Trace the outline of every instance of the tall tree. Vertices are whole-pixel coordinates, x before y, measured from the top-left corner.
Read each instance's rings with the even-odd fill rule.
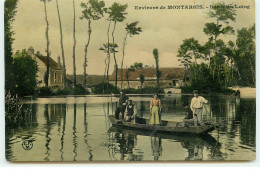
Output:
[[[73,47],[73,87],[76,87],[77,82],[76,81],[76,66],[75,55],[76,39],[75,33],[76,29],[75,22],[76,17],[75,16],[75,0],[73,0],[73,42],[74,40]]]
[[[105,53],[115,53],[119,51],[115,50],[119,47],[118,46],[116,43],[105,43],[107,44],[103,44],[103,46],[99,48],[99,50],[104,52]],[[105,69],[104,78],[106,74],[107,82],[109,82],[109,67],[108,69],[109,65],[109,62],[108,55],[105,60]]]
[[[108,19],[110,22],[110,24],[112,20],[114,23],[114,25],[112,33],[112,43],[115,44],[115,38],[114,34],[116,27],[117,22],[123,22],[127,13],[125,12],[127,8],[127,4],[123,5],[118,4],[120,3],[114,2],[111,7],[108,8],[107,12],[109,15]],[[118,66],[116,58],[116,52],[114,52],[113,55],[115,66],[116,76],[115,83],[116,88],[117,86],[117,78]],[[109,56],[109,62],[110,60],[110,54]],[[109,48],[108,51],[110,51]]]
[[[50,2],[52,0],[39,0],[42,1],[44,4],[45,19],[46,23],[46,30],[45,34],[46,40],[46,49],[47,57],[47,61],[46,68],[47,66],[46,72],[44,78],[45,86],[48,87],[49,85],[49,81],[50,65],[50,58],[49,60],[50,54],[49,47],[50,43],[49,36],[49,24],[48,20],[47,11],[46,2]]]
[[[66,79],[67,81],[66,76],[66,70],[65,57],[63,43],[63,38],[62,25],[60,16],[59,7],[58,0],[56,0],[56,4],[58,16],[59,23],[60,35],[60,39],[61,51],[62,55],[63,67],[63,76],[64,86],[66,89]]]
[[[159,87],[159,78],[161,77],[161,73],[159,69],[159,53],[157,48],[155,48],[154,50],[153,48],[153,53],[156,65],[156,73],[157,83],[157,87]]]
[[[5,41],[4,39],[5,45],[4,50],[5,58],[5,72],[9,74],[5,74],[5,89],[10,91],[13,92],[15,87],[15,76],[14,72],[13,59],[12,55],[13,55],[12,49],[13,39],[14,41],[12,27],[11,25],[14,19],[16,13],[16,9],[18,0],[5,0],[4,5],[5,5],[4,12],[4,29]]]
[[[213,77],[213,79],[217,78],[216,82],[217,81],[222,81],[221,77],[223,76],[221,71],[224,67],[225,63],[225,58],[223,55],[223,47],[226,45],[223,45],[223,41],[222,41],[218,39],[220,35],[223,35],[234,34],[234,29],[228,24],[232,21],[235,22],[235,15],[236,17],[235,9],[231,8],[217,8],[220,7],[226,7],[227,5],[223,2],[220,3],[217,3],[212,6],[216,8],[213,8],[207,13],[208,17],[214,20],[214,22],[206,23],[204,29],[203,29],[205,34],[209,36],[209,42],[213,42],[213,47],[210,59],[210,64]]]
[[[121,79],[123,76],[123,67],[125,52],[125,48],[128,35],[129,36],[131,37],[135,35],[139,35],[140,32],[142,32],[142,28],[141,27],[137,27],[138,22],[132,22],[134,23],[126,24],[125,31],[126,29],[126,34],[124,39],[123,48],[122,58],[121,67]],[[121,81],[121,90],[122,88],[123,82],[123,78]]]
[[[255,25],[251,26],[253,27],[247,28],[243,28],[239,30],[238,31],[237,39],[236,42],[237,46],[236,53],[236,57],[234,58],[235,64],[241,76],[241,83],[245,85],[242,86],[255,86],[255,59],[256,55],[255,36]],[[247,68],[249,69],[244,69]]]
[[[89,2],[87,3],[81,3],[81,7],[85,9],[82,12],[82,17],[79,18],[82,19],[87,19],[88,21],[88,40],[86,46],[85,44],[85,48],[84,65],[83,63],[84,71],[84,84],[86,87],[86,81],[87,73],[86,75],[87,60],[87,56],[88,48],[90,43],[90,39],[92,31],[91,24],[92,21],[99,20],[103,15],[105,5],[104,1],[93,0],[89,0]]]

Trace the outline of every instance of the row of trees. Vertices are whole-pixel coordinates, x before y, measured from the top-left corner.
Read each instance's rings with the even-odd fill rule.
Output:
[[[107,8],[104,1],[94,0],[88,0],[86,3],[82,2],[81,5],[82,11],[82,15],[80,19],[88,21],[88,37],[87,42],[85,46],[84,53],[84,65],[83,63],[84,71],[84,83],[86,87],[86,85],[88,54],[88,50],[90,43],[91,39],[91,35],[93,31],[92,22],[99,20],[104,17],[104,14],[107,14],[109,16],[105,19],[108,21],[107,38],[107,42],[103,44],[100,50],[106,53],[105,65],[105,69],[104,78],[106,74],[106,79],[109,79],[109,71],[111,59],[112,54],[116,69],[116,76],[117,74],[118,67],[116,55],[118,46],[115,41],[115,35],[114,35],[116,28],[117,23],[123,22],[125,20],[127,13],[126,14],[127,5],[122,5],[116,2],[112,4],[112,6]],[[142,31],[141,27],[137,26],[138,22],[134,22],[126,25],[125,29],[126,33],[124,39],[123,47],[122,52],[122,57],[121,68],[123,68],[124,59],[125,55],[125,49],[127,41],[128,36],[132,37],[133,35],[137,35]],[[49,45],[50,43],[48,34],[49,26],[47,14],[46,3],[51,0],[41,0],[44,4],[45,17],[46,25],[46,38],[47,46],[46,44],[47,62],[47,69],[45,78],[45,84],[48,88],[49,66],[49,55],[50,57]],[[73,12],[74,16],[73,21],[73,37],[74,41],[73,48],[73,75],[74,80],[73,85],[76,86],[76,58],[75,54],[76,40],[75,33],[76,29],[75,20],[75,4],[74,0],[73,1]],[[58,16],[60,31],[60,40],[62,55],[63,64],[64,72],[64,76],[66,76],[66,68],[63,41],[62,24],[59,11],[59,7],[58,0],[56,2]],[[115,83],[117,87],[117,76]],[[110,37],[112,34],[112,42]],[[112,31],[110,31],[112,26]],[[63,78],[66,80],[66,77]],[[66,81],[65,84],[66,87]]]
[[[228,24],[235,21],[236,13],[234,8],[214,8],[207,13],[208,16],[213,22],[206,23],[203,29],[204,33],[208,36],[208,41],[202,45],[199,41],[194,38],[184,39],[178,50],[178,55],[180,63],[186,67],[191,69],[192,84],[201,86],[202,80],[207,80],[205,83],[204,89],[208,89],[217,88],[217,89],[226,88],[231,85],[251,86],[255,86],[255,26],[247,28],[243,28],[237,31],[237,36],[236,43],[232,41],[225,42],[220,36],[235,35],[235,30]],[[223,3],[217,3],[215,7],[228,7]],[[208,64],[198,64],[199,61]]]

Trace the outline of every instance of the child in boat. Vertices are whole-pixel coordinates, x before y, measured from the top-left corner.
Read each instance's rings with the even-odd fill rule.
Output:
[[[127,105],[125,111],[124,119],[128,122],[129,122],[135,119],[136,115],[136,109],[132,101],[133,100],[127,100]]]
[[[159,125],[161,124],[160,115],[161,110],[162,106],[161,100],[158,98],[158,94],[154,94],[153,98],[150,103],[150,109],[151,115],[149,123],[151,125]]]

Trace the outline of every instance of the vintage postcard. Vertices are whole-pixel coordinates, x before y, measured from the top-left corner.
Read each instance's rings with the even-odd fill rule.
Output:
[[[5,0],[4,22],[5,32],[5,112],[6,160],[13,162],[107,162],[112,163],[137,162],[179,161],[247,161],[256,159],[256,85],[255,4],[254,0],[105,0]]]

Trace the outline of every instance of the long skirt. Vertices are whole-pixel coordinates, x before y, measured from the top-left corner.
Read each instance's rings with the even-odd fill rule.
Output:
[[[152,109],[151,115],[150,119],[149,124],[154,125],[159,125],[160,123],[159,111],[159,107],[157,106],[153,106]]]

